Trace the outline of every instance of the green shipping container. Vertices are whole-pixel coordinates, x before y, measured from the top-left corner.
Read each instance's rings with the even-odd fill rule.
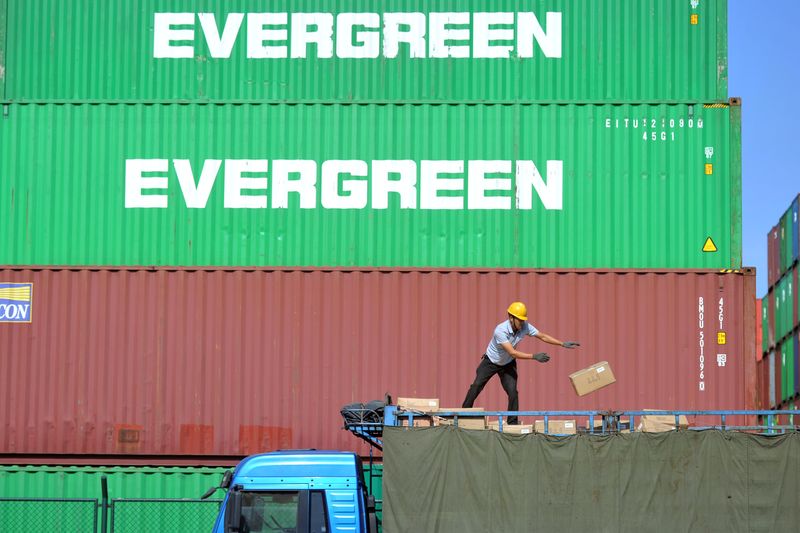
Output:
[[[208,488],[219,485],[224,468],[153,468],[117,467],[0,466],[0,495],[5,498],[61,498],[102,500],[101,477],[106,475],[108,482],[108,493],[111,500],[140,498],[199,499]],[[150,502],[116,501],[110,515],[113,525],[111,530],[121,533],[151,531],[210,531],[219,510],[219,502],[224,496],[223,491],[217,491],[210,500],[199,502]],[[30,501],[28,502],[0,502],[0,531],[11,531],[29,531],[94,531],[93,526],[100,516],[95,502],[78,503]]]
[[[783,401],[793,398],[795,394],[794,371],[794,338],[790,337],[781,345],[782,363],[781,371],[782,399]]]
[[[145,498],[152,499],[199,499],[208,488],[218,486],[226,468],[150,467],[37,466],[0,466],[0,498],[61,498],[102,500],[101,477],[106,475],[110,500]],[[112,516],[113,531],[137,533],[145,531],[210,531],[217,515],[219,502],[225,495],[220,489],[206,502],[137,502],[115,501]],[[2,502],[0,506],[0,531],[14,531],[24,523],[25,531],[93,531],[93,519],[97,512],[92,504],[36,503]],[[378,501],[382,501],[382,464],[373,464],[371,476],[369,464],[365,463],[364,472],[367,486]]]
[[[78,498],[101,498],[101,477],[105,475],[108,480],[109,498],[180,498],[199,499],[208,488],[219,485],[222,475],[227,468],[217,467],[194,468],[190,467],[76,466],[27,466],[0,466],[0,493],[3,497]],[[220,491],[212,497],[221,499],[224,494]]]
[[[651,0],[451,0],[444,2],[409,0],[389,3],[373,0],[275,0],[139,0],[0,0],[0,37],[5,17],[6,40],[0,39],[0,81],[7,101],[157,102],[168,101],[304,101],[319,102],[476,101],[707,102],[727,100],[727,0],[677,1]]]
[[[781,220],[781,229],[782,233],[781,246],[781,258],[782,262],[781,271],[782,275],[791,269],[794,263],[794,234],[795,224],[793,219],[794,215],[791,205]]]
[[[0,0],[0,100],[5,100],[5,95],[6,77],[5,73],[6,59],[6,53],[5,49],[7,44],[6,42],[7,24],[7,0]]]
[[[5,220],[7,241],[0,251],[0,264],[246,266],[398,266],[537,268],[737,268],[741,267],[741,167],[740,106],[674,105],[101,105],[11,105],[0,121],[0,219]]]

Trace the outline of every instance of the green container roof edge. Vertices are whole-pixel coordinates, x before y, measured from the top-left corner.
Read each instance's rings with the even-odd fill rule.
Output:
[[[8,0],[0,0],[0,101],[5,101],[6,73],[6,47],[7,31],[6,27],[7,21]]]
[[[113,0],[98,5],[92,0],[38,0],[0,0],[7,21],[5,94],[0,93],[0,100],[37,102],[287,101],[586,101],[609,102],[634,101],[725,101],[728,89],[728,0],[679,1],[645,0],[624,3],[613,0],[570,2],[563,0],[496,0],[490,7],[478,0],[460,0],[441,5],[421,0],[410,0],[390,11],[378,0],[328,2],[319,0],[277,0],[268,4],[272,19],[266,22],[263,1],[237,0],[222,4],[211,0],[130,2]],[[453,12],[451,23],[463,23],[459,30],[449,27],[436,10]],[[258,35],[270,21],[271,36]],[[395,12],[416,13],[407,20]],[[326,29],[327,33],[310,30],[308,25]]]
[[[579,268],[741,268],[741,107],[734,105],[462,105],[284,105],[228,106],[10,105],[0,123],[0,175],[12,190],[0,211],[13,238],[0,254],[0,264],[236,266]],[[310,180],[301,186],[285,181],[281,197],[264,181],[248,196],[235,168],[254,158],[269,177],[276,161]],[[332,161],[356,162],[354,166],[326,176],[324,169]],[[408,178],[402,187],[384,180],[391,173]],[[149,167],[167,183],[145,182]],[[718,251],[709,254],[701,250],[710,236]],[[234,191],[227,189],[229,161],[233,166]],[[458,180],[438,179],[440,173],[462,175]],[[518,199],[511,185],[520,182]]]
[[[101,498],[100,476],[106,476],[109,484],[109,497],[114,498],[182,498],[197,499],[209,488],[218,485],[224,472],[235,467],[151,467],[62,466],[35,466],[31,465],[9,466],[0,466],[0,494],[7,497]],[[382,464],[372,464],[372,491],[379,500],[381,494]],[[366,460],[363,464],[367,487],[370,488],[370,466]],[[219,491],[211,497],[221,499],[223,492]]]

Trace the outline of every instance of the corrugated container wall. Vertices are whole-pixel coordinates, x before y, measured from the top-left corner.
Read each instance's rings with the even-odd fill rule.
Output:
[[[768,295],[769,312],[768,319],[769,320],[768,329],[767,333],[768,333],[770,349],[774,347],[776,343],[776,331],[775,327],[776,319],[776,298],[775,291],[771,291]]]
[[[525,360],[519,364],[521,409],[749,409],[755,407],[755,273],[684,272],[518,271],[165,270],[60,269],[54,268],[0,270],[3,282],[33,282],[32,323],[0,326],[0,420],[0,453],[17,462],[33,454],[144,454],[168,460],[177,456],[226,457],[279,448],[352,449],[364,454],[367,449],[341,428],[340,406],[353,402],[381,398],[385,395],[440,398],[442,406],[460,406],[495,326],[506,319],[505,310],[514,299],[527,302],[531,322],[546,333],[582,343],[579,350],[565,350],[528,338],[520,349],[548,351],[553,359],[545,365]],[[567,375],[603,359],[611,364],[618,383],[586,397],[576,397]],[[477,404],[488,409],[506,409],[506,397],[496,379],[484,391]]]
[[[794,200],[791,209],[792,213],[791,218],[791,223],[793,227],[793,234],[794,240],[792,246],[792,252],[794,260],[798,260],[800,257],[800,195]]]
[[[767,354],[761,360],[757,361],[756,365],[757,385],[758,389],[757,394],[757,401],[756,408],[760,410],[768,410],[771,406],[769,396],[770,392],[769,383],[769,358]]]
[[[167,468],[93,468],[20,466],[22,467],[0,467],[0,494],[7,498],[33,498],[38,500],[38,508],[50,511],[22,514],[21,510],[34,508],[32,502],[10,504],[6,501],[0,509],[0,526],[5,531],[99,531],[96,521],[99,514],[96,510],[102,497],[101,477],[107,478],[108,494],[115,502],[111,512],[114,532],[175,531],[178,524],[181,531],[209,531],[213,526],[224,493],[220,490],[207,500],[197,501],[207,489],[218,486],[222,476],[222,469],[196,468],[187,469]],[[122,498],[164,498],[169,500],[158,502],[152,501],[145,505],[140,502],[118,500]],[[72,498],[91,499],[83,502],[44,501],[40,498]],[[187,497],[190,501],[176,500]]]
[[[727,0],[680,1],[646,0],[516,0],[431,2],[410,0],[388,4],[375,0],[218,1],[214,0],[105,0],[2,0],[7,6],[6,99],[13,101],[329,101],[590,101],[594,102],[723,101],[727,98]]]
[[[166,468],[118,467],[36,466],[27,465],[23,466],[0,466],[0,494],[6,497],[69,498],[101,498],[101,476],[107,476],[109,496],[113,498],[184,498],[197,499],[210,487],[218,486],[225,468]],[[220,490],[214,497],[221,498],[223,494]]]
[[[780,395],[779,389],[780,387],[780,382],[779,371],[780,363],[776,362],[776,353],[771,350],[768,356],[769,390],[769,407],[773,407],[777,405],[777,400]]]
[[[782,217],[782,227],[785,228],[784,238],[782,241],[782,252],[783,260],[781,272],[786,273],[793,267],[798,258],[798,240],[800,237],[798,233],[800,229],[798,226],[798,209],[800,209],[798,205],[798,198],[796,197]]]
[[[6,75],[5,71],[6,61],[6,45],[7,23],[7,0],[0,0],[0,100],[5,101],[5,97]]]
[[[800,394],[800,330],[794,336],[794,394]]]
[[[768,283],[770,287],[774,286],[780,277],[780,225],[775,225],[770,231],[768,235],[768,272],[769,276]]]
[[[781,343],[781,399],[784,401],[793,399],[795,394],[794,371],[794,337],[790,337]]]
[[[757,299],[757,304],[756,317],[757,315],[756,325],[757,329],[756,334],[756,357],[759,362],[762,359],[763,355],[768,349],[768,339],[765,333],[768,328],[768,307],[764,299]]]
[[[286,266],[574,268],[737,268],[741,267],[741,107],[736,103],[710,106],[674,105],[12,105],[0,122],[0,220],[5,221],[6,246],[0,247],[0,264],[230,266]]]

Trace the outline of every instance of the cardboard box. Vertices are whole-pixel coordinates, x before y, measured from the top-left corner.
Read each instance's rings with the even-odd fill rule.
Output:
[[[397,407],[401,409],[425,412],[432,412],[438,410],[439,403],[439,399],[407,398],[397,398]]]
[[[484,412],[484,408],[466,408],[455,407],[451,408],[440,408],[439,411],[443,412],[476,413],[473,415],[458,415],[458,427],[464,429],[486,429],[486,417],[480,414]],[[434,425],[454,425],[454,417],[450,416],[434,416]]]
[[[530,434],[534,432],[534,425],[517,425],[503,424],[502,432],[509,434]],[[488,425],[488,429],[496,431],[499,431],[499,423],[495,422],[490,422]]]
[[[675,430],[675,417],[672,415],[646,415],[641,417],[640,422],[637,427],[637,431],[650,432],[665,432]],[[680,415],[678,427],[680,429],[686,429],[689,427],[688,420],[684,415]]]
[[[548,434],[567,435],[576,434],[577,427],[575,420],[556,420],[550,419],[548,422]],[[544,420],[536,420],[534,424],[534,428],[537,433],[544,433]]]
[[[581,397],[587,394],[609,385],[616,381],[610,366],[607,361],[602,361],[587,368],[574,373],[569,376],[576,393]]]
[[[432,416],[418,415],[420,416],[414,416],[413,423],[413,427],[434,427],[434,421]],[[400,417],[401,426],[408,427],[409,425],[409,420],[405,417]]]

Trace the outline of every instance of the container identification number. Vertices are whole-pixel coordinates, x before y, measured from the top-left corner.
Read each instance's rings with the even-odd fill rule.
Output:
[[[701,129],[705,126],[702,118],[687,117],[673,118],[635,118],[625,117],[623,118],[605,118],[605,129],[625,129],[642,130],[641,139],[645,142],[664,142],[676,140],[676,131],[680,134],[680,130],[691,129]]]
[[[699,337],[699,391],[705,391],[705,375],[704,371],[705,361],[704,347],[705,343],[704,336],[704,298],[701,296],[698,301],[698,315]]]

